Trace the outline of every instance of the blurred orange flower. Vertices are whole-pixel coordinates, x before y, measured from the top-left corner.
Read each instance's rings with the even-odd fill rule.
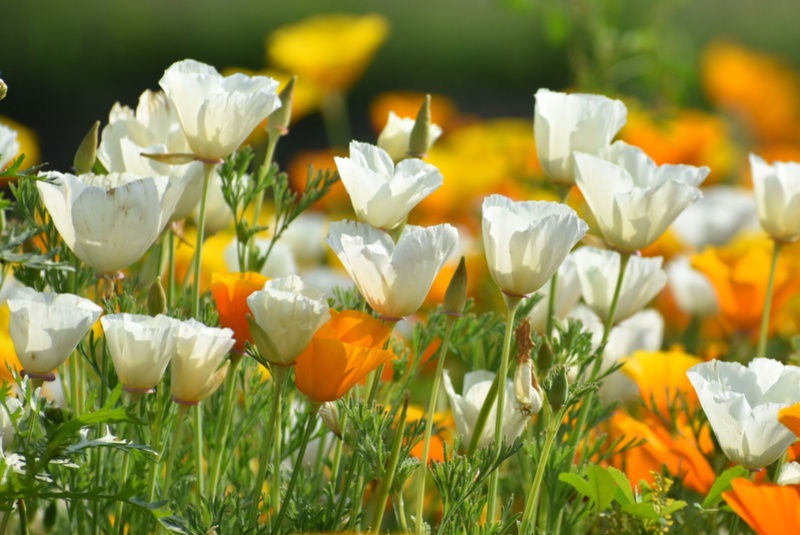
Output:
[[[727,125],[722,118],[699,110],[687,109],[679,109],[666,116],[657,116],[629,106],[628,120],[620,135],[621,139],[644,150],[658,165],[667,164],[682,164],[710,167],[711,172],[702,186],[708,186],[721,181],[729,174],[735,161],[736,148],[731,140]]]
[[[219,315],[220,327],[230,328],[234,331],[235,349],[244,352],[246,340],[252,343],[250,329],[246,317],[250,312],[247,302],[247,297],[254,292],[262,289],[268,279],[259,273],[251,272],[244,273],[213,273],[211,277],[211,290]]]
[[[377,14],[360,15],[344,14],[326,14],[308,18],[297,23],[279,28],[266,37],[267,63],[279,67],[289,73],[297,75],[299,80],[307,80],[326,91],[344,92],[348,90],[362,74],[389,34],[389,24],[386,18]]]
[[[784,408],[779,411],[779,421],[799,437],[800,437],[800,403]]]
[[[338,399],[348,392],[354,385],[373,370],[395,358],[394,353],[381,349],[392,331],[382,322],[366,314],[355,311],[345,311],[338,314],[332,313],[332,318],[318,330],[308,347],[296,360],[295,373],[297,388],[313,402],[319,404]]]
[[[784,535],[792,533],[800,533],[800,485],[780,485],[773,483],[754,482],[744,478],[736,478],[731,483],[731,490],[724,492],[722,495],[727,504],[759,535]]]
[[[328,170],[333,172],[337,170],[334,158],[337,154],[328,149],[301,151],[294,155],[288,167],[288,171],[290,182],[294,190],[302,192],[306,185],[308,179],[309,167],[315,174],[320,171]],[[337,181],[323,198],[315,204],[314,208],[332,213],[343,211],[352,212],[349,196],[341,181]]]
[[[449,439],[455,426],[452,414],[448,411],[443,412],[436,412],[434,415],[434,428],[436,432],[432,434],[428,458],[428,463],[433,461],[440,462],[444,462],[444,442]],[[424,408],[414,405],[409,405],[406,420],[410,423],[414,421],[420,420],[426,416]],[[410,456],[421,459],[423,451],[423,442],[421,440],[411,449]]]
[[[690,411],[696,408],[699,402],[695,391],[686,374],[691,367],[702,362],[702,359],[679,350],[670,351],[638,351],[624,361],[621,371],[627,375],[636,383],[645,406],[649,409],[664,417],[668,417],[671,407],[675,407],[677,397],[686,402]]]
[[[707,247],[703,252],[692,257],[692,266],[707,276],[716,290],[723,321],[729,329],[738,330],[754,334],[758,331],[765,299],[772,256],[772,241],[765,237],[743,237],[724,247]],[[785,247],[777,263],[774,286],[770,329],[773,330],[780,313],[800,285],[800,256],[795,251],[796,247]]]
[[[701,77],[704,88],[710,100],[715,104],[741,118],[757,139],[763,142],[774,142],[800,139],[800,76],[789,67],[782,59],[756,52],[730,42],[715,42],[707,48],[701,60]]]

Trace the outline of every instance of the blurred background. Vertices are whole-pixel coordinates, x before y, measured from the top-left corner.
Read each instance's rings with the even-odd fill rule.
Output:
[[[0,47],[0,71],[10,90],[0,105],[0,121],[27,126],[37,139],[42,161],[63,172],[70,168],[74,150],[95,119],[105,124],[112,105],[118,101],[133,107],[143,89],[155,89],[165,68],[175,61],[189,57],[212,64],[222,71],[229,66],[257,70],[266,67],[265,37],[277,29],[323,13],[382,14],[388,31],[345,93],[354,138],[373,142],[377,134],[370,120],[370,104],[383,92],[402,90],[437,93],[449,97],[462,116],[531,118],[536,88],[571,89],[635,98],[650,110],[671,109],[680,106],[709,111],[720,104],[711,100],[702,72],[703,57],[714,43],[734,43],[747,49],[777,57],[791,69],[800,66],[800,48],[796,46],[796,21],[800,19],[800,3],[793,0],[750,2],[742,0],[706,0],[700,3],[678,0],[448,0],[360,1],[214,0],[83,0],[79,3],[33,1],[4,3],[2,9],[3,43]],[[285,163],[299,148],[321,148],[328,145],[322,120],[318,113],[306,113],[279,149],[278,162]],[[756,87],[761,81],[744,79],[739,82]]]

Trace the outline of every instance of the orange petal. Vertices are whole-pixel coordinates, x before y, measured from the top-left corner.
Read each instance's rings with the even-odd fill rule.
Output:
[[[795,533],[800,533],[800,485],[789,485],[783,486],[771,483],[756,483],[744,478],[737,478],[732,481],[731,489],[722,495],[724,499],[733,510],[759,535],[783,535]]]

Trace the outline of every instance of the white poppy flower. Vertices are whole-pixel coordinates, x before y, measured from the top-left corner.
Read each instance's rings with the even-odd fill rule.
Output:
[[[100,273],[113,273],[128,267],[140,259],[160,234],[170,217],[186,183],[172,183],[168,177],[158,176],[142,178],[128,173],[101,175],[86,174],[78,176],[51,172],[44,175],[48,180],[39,180],[37,185],[41,198],[48,210],[59,233],[66,244],[83,262]]]
[[[15,413],[23,408],[22,403],[15,397],[7,397],[5,400],[5,407],[0,406],[0,441],[2,446],[0,449],[0,456],[2,456],[2,452],[10,448],[15,437],[16,430],[12,418]]]
[[[699,364],[691,368],[687,373],[720,446],[728,459],[749,469],[765,467],[778,459],[797,438],[791,430],[781,424],[778,419],[778,410],[800,402],[800,368],[786,365],[774,360],[765,358],[754,358],[747,367],[735,362],[724,362],[716,360]]]
[[[4,125],[0,125],[0,170],[2,170],[20,153],[20,145],[17,138],[17,132]]]
[[[165,72],[159,84],[174,105],[192,153],[200,159],[215,161],[229,156],[240,146],[255,127],[281,105],[277,92],[279,82],[264,76],[251,77],[238,73],[224,77],[210,65],[187,59],[173,64]]]
[[[350,158],[334,157],[343,184],[348,192],[355,212],[359,220],[380,229],[392,229],[403,223],[411,209],[443,184],[443,177],[436,167],[416,158],[403,160],[396,166],[387,152],[380,148],[369,144],[353,141],[350,145]]]
[[[762,227],[773,239],[786,242],[793,242],[800,238],[800,163],[792,162],[781,162],[777,161],[770,165],[760,157],[750,153],[753,187],[756,199],[759,218]]]
[[[575,251],[573,255],[584,301],[592,311],[605,321],[609,314],[619,274],[621,256],[618,252],[590,247],[581,247]],[[627,319],[648,304],[667,283],[667,275],[661,268],[663,259],[659,257],[645,258],[632,255],[627,264],[614,316],[614,324]]]
[[[386,125],[380,134],[377,141],[377,146],[387,152],[394,162],[399,162],[409,157],[409,145],[411,133],[415,123],[415,119],[407,117],[401,118],[393,111],[389,111],[388,119]],[[427,149],[441,136],[442,130],[437,124],[431,124],[429,128],[429,138],[430,144]]]
[[[284,366],[292,365],[300,354],[307,348],[313,336],[322,325],[330,319],[329,307],[322,291],[310,285],[297,276],[293,275],[268,281],[262,290],[253,293],[246,299],[252,315],[250,326],[253,339],[261,354],[267,361]]]
[[[119,379],[126,391],[133,393],[151,392],[161,379],[167,366],[177,350],[177,333],[181,327],[181,321],[160,314],[154,317],[122,313],[102,316],[101,321],[111,357]]]
[[[558,269],[555,299],[554,314],[555,319],[560,321],[566,318],[567,314],[576,306],[581,296],[581,291],[574,260],[569,254]],[[534,306],[528,316],[533,330],[540,333],[544,333],[546,329],[548,309],[551,286],[551,281],[547,281],[536,293],[542,297]]]
[[[102,312],[102,308],[87,299],[70,294],[41,293],[26,287],[13,288],[7,303],[10,311],[9,333],[20,361],[26,373],[44,378],[65,361],[90,329]]]
[[[175,402],[186,405],[195,405],[213,394],[222,383],[226,377],[230,361],[221,366],[222,362],[235,343],[232,330],[209,327],[193,319],[183,321],[176,334],[177,340],[176,352],[171,361],[171,395]]]
[[[491,276],[505,294],[524,296],[538,290],[552,277],[572,248],[584,235],[588,229],[587,224],[576,215],[575,211],[561,203],[538,201],[516,202],[499,195],[492,195],[484,199],[482,207],[482,221],[483,239],[487,262]]]
[[[457,245],[458,234],[455,228],[447,224],[426,228],[407,225],[396,244],[389,235],[368,225],[347,221],[331,223],[327,242],[343,264],[369,305],[384,318],[397,320],[416,312],[422,304],[436,276]]]
[[[607,242],[620,251],[632,252],[648,246],[661,236],[683,210],[702,196],[698,187],[709,173],[709,168],[684,165],[665,165],[659,166],[640,149],[618,140],[599,157],[584,153],[575,152],[576,182],[592,212],[603,236]]]
[[[97,158],[109,172],[121,173],[126,172],[141,176],[153,176],[158,175],[169,176],[172,181],[186,180],[188,184],[175,208],[172,219],[177,220],[187,217],[199,202],[202,190],[203,170],[202,163],[197,162],[181,165],[168,165],[146,157],[141,154],[176,153],[186,153],[190,150],[174,108],[163,93],[146,90],[141,96],[136,111],[116,103],[109,116],[109,123],[103,129],[97,152]]]
[[[683,256],[672,259],[665,268],[668,278],[668,286],[678,307],[683,313],[703,317],[713,315],[718,311],[719,307],[716,291],[706,275],[699,271],[692,268],[690,258]]]
[[[781,469],[776,481],[780,485],[796,485],[800,484],[800,463],[796,462],[787,462],[782,465]]]
[[[543,171],[554,182],[572,185],[575,181],[573,151],[590,154],[597,154],[606,148],[626,122],[627,110],[623,103],[600,95],[582,94],[568,94],[541,89],[535,94],[534,131],[538,158]]]
[[[465,373],[462,395],[457,394],[446,369],[444,373],[444,384],[450,403],[458,433],[463,437],[464,444],[470,444],[477,420],[495,377],[494,373],[483,370]],[[511,380],[507,378],[506,382],[503,421],[503,437],[508,444],[519,437],[523,431],[527,420],[515,407],[515,401],[513,384]],[[489,414],[478,444],[481,448],[491,445],[494,441],[494,437],[496,425],[497,404],[495,401]]]
[[[703,189],[703,197],[686,208],[675,220],[671,228],[677,235],[681,242],[700,250],[707,245],[714,245],[718,246],[726,244],[741,231],[758,229],[758,219],[755,200],[752,192],[742,188],[727,186],[715,186]]]

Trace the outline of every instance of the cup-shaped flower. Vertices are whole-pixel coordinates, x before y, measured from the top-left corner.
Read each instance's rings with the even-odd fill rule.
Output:
[[[462,436],[465,444],[470,443],[482,407],[491,387],[495,374],[491,372],[483,370],[466,373],[463,382],[463,394],[457,394],[447,371],[444,371],[444,384],[450,403],[458,433]],[[526,420],[516,408],[513,384],[511,380],[506,380],[503,426],[503,435],[506,442],[511,442],[520,436],[525,426]],[[478,443],[478,447],[486,447],[494,441],[494,434],[496,425],[497,403],[494,403],[491,410]]]
[[[390,111],[388,117],[387,124],[381,132],[377,141],[377,146],[387,152],[394,162],[399,162],[409,157],[409,144],[411,133],[415,123],[415,119],[408,117],[399,117],[394,111]],[[429,145],[427,149],[441,136],[442,130],[437,124],[431,124],[429,128]]]
[[[772,166],[756,155],[750,153],[750,160],[753,184],[757,205],[759,220],[762,227],[773,239],[785,242],[794,242],[800,238],[800,163],[775,161]]]
[[[136,394],[152,392],[154,388],[160,381],[168,364],[177,351],[177,333],[182,327],[181,321],[160,314],[155,317],[123,313],[102,316],[101,321],[109,351],[116,371],[124,390]]]
[[[709,168],[684,165],[665,165],[659,166],[640,149],[619,141],[609,147],[600,157],[580,152],[575,153],[576,183],[586,200],[606,241],[616,249],[629,252],[641,249],[653,243],[686,207],[702,196],[698,187],[709,173]]]
[[[350,142],[350,158],[334,157],[342,181],[349,194],[355,213],[360,220],[377,228],[392,229],[403,223],[411,209],[436,189],[442,185],[443,177],[436,167],[415,158],[403,160],[396,167],[390,155],[384,150],[373,145],[357,142]]]
[[[329,307],[322,291],[310,285],[296,275],[269,280],[261,290],[253,293],[246,300],[251,312],[250,331],[255,344],[263,358],[276,365],[288,366],[293,364],[301,353],[307,348],[317,330],[330,318]]]
[[[395,356],[391,351],[383,350],[382,347],[391,330],[382,322],[366,314],[354,311],[345,311],[335,315],[319,329],[304,352],[297,358],[295,370],[297,388],[316,404],[334,401],[344,395],[358,382],[377,367],[392,360]]]
[[[608,318],[619,274],[621,257],[618,252],[590,247],[581,247],[573,253],[583,298],[591,310],[601,318]],[[663,259],[660,257],[646,258],[635,256],[630,257],[626,267],[614,317],[615,323],[625,320],[646,306],[667,283],[667,275],[661,268]]]
[[[624,125],[627,118],[627,109],[621,101],[610,99],[604,96],[588,94],[568,94],[541,89],[535,94],[534,129],[537,152],[540,164],[546,175],[556,183],[569,184],[575,183],[573,152],[577,151],[589,154],[598,154],[609,146],[612,140]]]
[[[224,365],[220,366],[234,344],[232,330],[209,327],[193,319],[183,321],[177,333],[177,350],[172,360],[171,375],[171,395],[174,402],[186,405],[195,405],[215,392],[225,379],[230,364],[227,360]]]
[[[699,251],[708,245],[722,246],[726,244],[742,231],[758,229],[758,219],[756,205],[752,192],[743,188],[728,186],[716,186],[703,189],[703,197],[687,207],[675,220],[671,228],[682,243],[690,246]]]
[[[142,178],[128,173],[101,175],[88,174],[77,176],[52,172],[44,175],[48,180],[38,180],[37,186],[42,199],[60,235],[69,248],[86,264],[100,273],[110,274],[128,267],[140,259],[158,236],[168,222],[187,182],[171,183],[169,178],[160,176]]]
[[[9,332],[19,360],[27,374],[44,378],[66,360],[95,322],[102,312],[102,308],[87,299],[70,294],[41,293],[27,287],[18,287],[13,289],[7,302],[10,310]]]
[[[422,304],[437,274],[456,246],[458,239],[456,228],[446,224],[426,228],[407,225],[396,244],[388,234],[368,225],[347,221],[331,223],[327,242],[341,261],[369,305],[386,319],[396,320],[415,313]]]
[[[0,170],[3,170],[18,154],[20,150],[20,144],[18,141],[16,131],[4,125],[0,125]]]
[[[571,208],[559,203],[541,201],[516,202],[499,195],[492,195],[483,200],[482,221],[483,239],[490,275],[505,294],[524,296],[538,290],[553,276],[572,248],[588,230],[588,226]]]
[[[278,82],[269,77],[261,76],[252,77],[239,73],[224,77],[210,65],[188,59],[173,64],[165,72],[159,84],[174,105],[189,146],[194,155],[202,160],[216,161],[230,155],[240,146],[255,127],[281,105],[277,94]]]
[[[235,349],[240,352],[244,351],[246,342],[253,343],[247,316],[250,312],[247,299],[251,294],[263,288],[268,279],[259,273],[249,272],[245,273],[213,273],[210,287],[219,315],[220,327],[233,329],[235,340]]]
[[[780,410],[800,401],[800,368],[786,365],[772,359],[756,358],[751,361],[747,367],[735,362],[723,362],[716,360],[699,364],[690,369],[687,373],[720,446],[728,459],[749,469],[765,467],[779,458],[796,439],[796,434],[779,422],[778,415]]]
[[[571,255],[568,255],[557,271],[558,275],[556,285],[554,316],[559,321],[563,320],[579,301],[581,296],[581,292],[574,260]],[[531,310],[528,316],[531,323],[531,327],[535,332],[544,333],[546,329],[549,302],[551,287],[551,281],[547,281],[537,292],[541,297]]]

